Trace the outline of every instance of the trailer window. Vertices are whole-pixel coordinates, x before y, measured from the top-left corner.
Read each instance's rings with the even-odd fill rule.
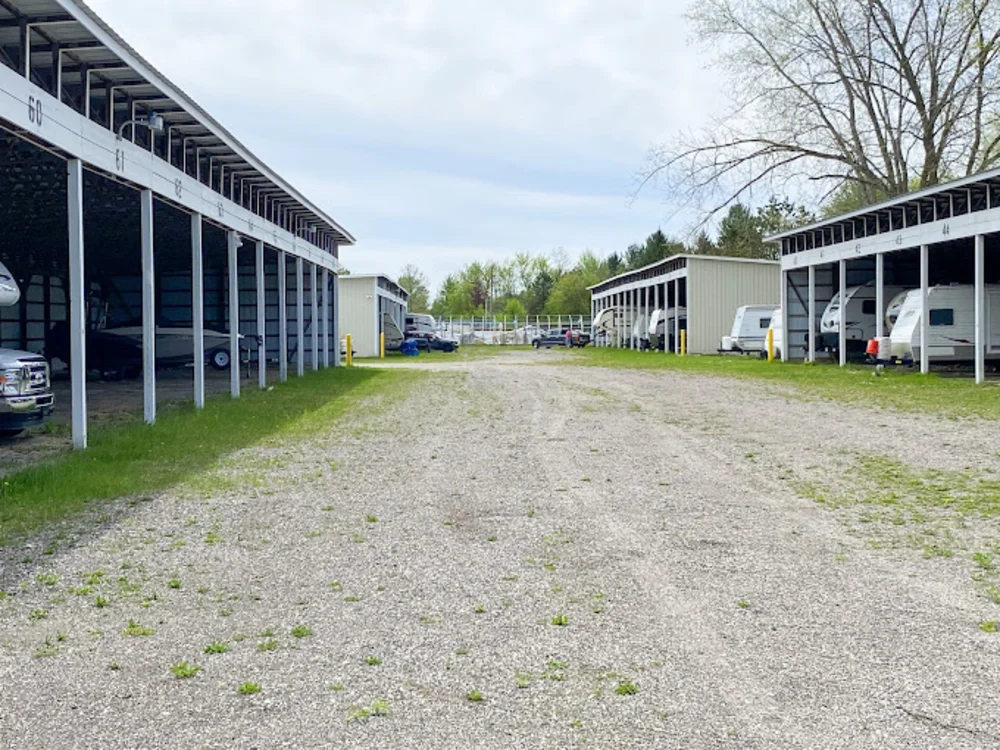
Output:
[[[770,326],[771,318],[770,317],[766,318],[759,318],[759,327],[763,330],[767,330]]]
[[[871,299],[867,299],[863,300],[862,307],[862,313],[865,315],[876,315],[876,301]]]
[[[954,326],[954,309],[931,309],[929,316],[929,324],[932,326]]]

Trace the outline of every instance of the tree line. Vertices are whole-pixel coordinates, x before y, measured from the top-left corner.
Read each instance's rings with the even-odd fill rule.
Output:
[[[755,210],[739,203],[732,206],[721,221],[714,237],[703,230],[689,243],[668,237],[660,230],[653,232],[643,242],[630,245],[623,251],[602,255],[587,249],[572,264],[564,251],[559,250],[546,254],[519,253],[505,261],[474,262],[447,276],[432,299],[426,275],[415,265],[404,266],[398,282],[410,292],[409,309],[414,312],[429,312],[439,317],[504,316],[508,318],[541,315],[590,314],[590,287],[616,275],[652,264],[671,256],[684,253],[776,259],[776,247],[764,241],[767,236],[815,220],[803,207],[773,198],[765,205]]]

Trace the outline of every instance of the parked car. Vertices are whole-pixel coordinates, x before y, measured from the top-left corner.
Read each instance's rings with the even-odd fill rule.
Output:
[[[570,329],[551,329],[542,333],[534,338],[531,343],[534,348],[538,349],[543,347],[548,349],[554,346],[566,346],[569,340],[569,347],[578,347],[582,348],[590,343],[590,335],[579,331],[571,331],[571,335],[567,338],[567,333]]]
[[[452,352],[457,351],[460,345],[458,341],[440,335],[434,332],[409,332],[406,337],[415,340],[419,348],[429,351],[434,350],[446,352]]]

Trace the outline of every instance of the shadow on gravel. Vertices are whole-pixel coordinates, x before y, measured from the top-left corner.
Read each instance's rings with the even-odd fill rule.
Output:
[[[134,497],[136,502],[149,499],[141,496],[168,488],[212,466],[222,456],[283,434],[310,433],[329,425],[359,399],[376,394],[391,383],[413,375],[372,369],[339,368],[309,373],[263,391],[248,391],[237,401],[228,395],[211,397],[203,411],[196,411],[191,403],[168,405],[160,410],[156,425],[145,425],[140,419],[92,431],[88,450],[62,456],[4,477],[0,482],[0,548],[17,543],[38,532],[52,530],[53,525],[99,507],[101,503],[125,497]],[[58,536],[46,551],[58,546]]]

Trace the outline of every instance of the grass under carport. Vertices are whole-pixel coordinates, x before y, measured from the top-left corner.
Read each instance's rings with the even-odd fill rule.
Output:
[[[979,386],[970,377],[944,377],[934,373],[923,375],[911,369],[886,369],[877,378],[872,366],[852,365],[842,368],[830,363],[820,362],[816,364],[769,362],[752,356],[700,355],[680,356],[649,351],[642,352],[608,348],[589,348],[575,353],[572,363],[585,366],[676,371],[686,373],[760,380],[793,387],[806,394],[850,403],[910,412],[927,412],[949,417],[977,417],[990,420],[1000,420],[1000,383],[993,381]]]
[[[309,373],[264,391],[247,389],[238,401],[225,394],[209,398],[205,410],[197,411],[190,402],[161,407],[156,425],[146,426],[138,416],[125,423],[92,429],[89,448],[4,476],[0,482],[0,546],[76,514],[92,503],[160,491],[210,467],[219,457],[278,436],[299,432],[304,435],[323,431],[361,399],[401,389],[421,373],[363,368],[339,368]]]

